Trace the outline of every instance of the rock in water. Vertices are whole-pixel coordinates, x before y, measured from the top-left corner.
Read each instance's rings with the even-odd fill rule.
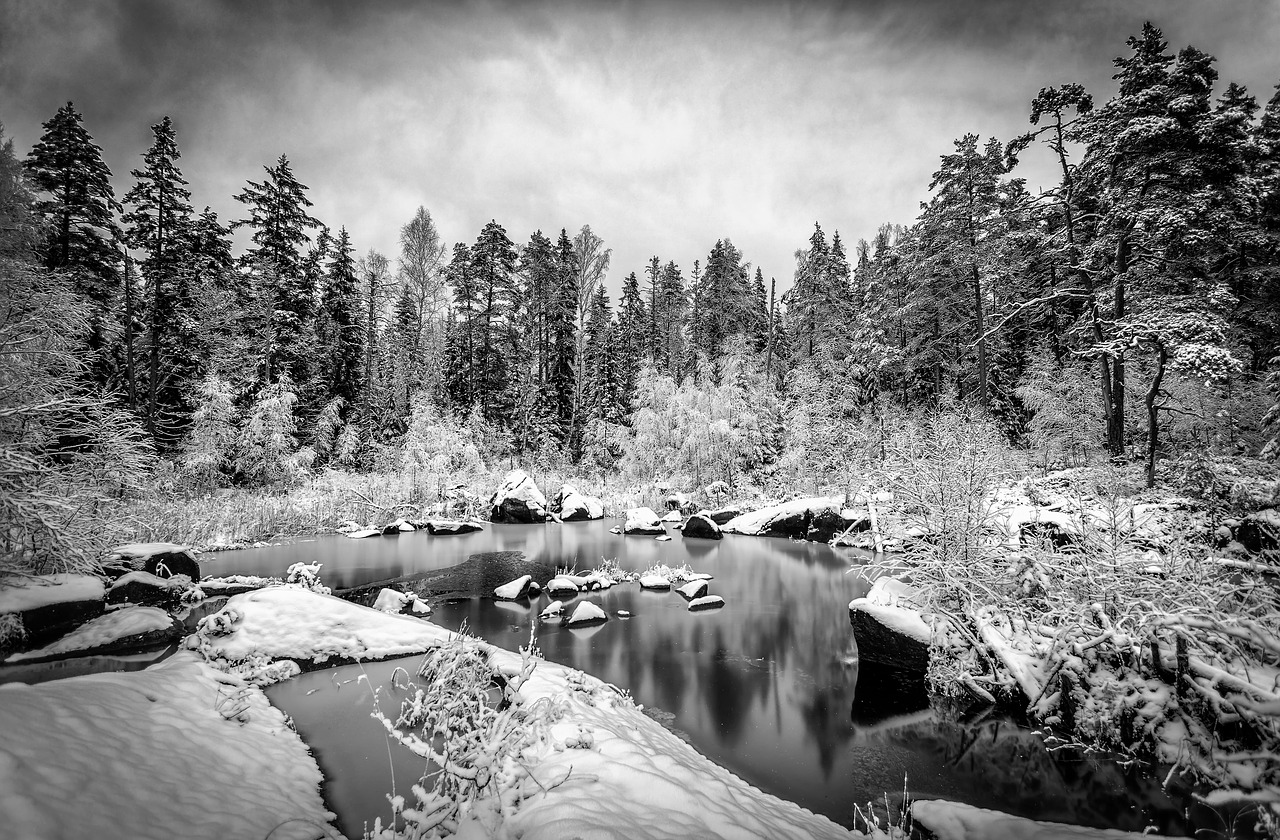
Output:
[[[21,622],[28,643],[38,643],[61,635],[72,628],[103,613],[105,608],[103,581],[98,576],[62,573],[17,579],[13,585],[0,588],[0,615],[16,614]]]
[[[43,648],[13,655],[6,660],[6,664],[44,661],[74,656],[99,655],[119,651],[129,651],[167,643],[181,636],[181,624],[162,609],[143,606],[130,606],[107,613],[84,624]]]
[[[665,534],[665,530],[660,519],[652,509],[645,507],[629,509],[626,513],[626,518],[622,530],[623,534],[630,535],[660,535]]]
[[[697,611],[722,608],[725,604],[724,600],[720,596],[710,595],[706,595],[691,600],[688,605],[688,611]]]
[[[685,524],[683,531],[683,537],[690,538],[722,539],[722,533],[720,528],[709,511],[704,510],[691,516]]]
[[[183,545],[171,543],[136,543],[118,546],[112,549],[105,561],[104,565],[109,566],[118,564],[130,570],[144,571],[160,577],[169,577],[180,574],[186,575],[193,581],[200,579],[201,573],[199,564],[190,548]]]
[[[642,589],[661,590],[669,590],[671,586],[670,580],[664,576],[655,574],[640,576],[639,582]]]
[[[608,615],[597,605],[589,601],[583,601],[578,604],[570,617],[565,623],[566,627],[584,626],[608,621]]]
[[[530,575],[526,574],[519,577],[493,590],[495,598],[502,600],[517,600],[527,597],[532,579]]]
[[[679,594],[687,601],[692,601],[707,594],[708,584],[707,580],[697,580],[686,584],[674,590]]]
[[[580,591],[580,587],[573,579],[562,575],[551,579],[544,589],[554,597],[561,594],[575,594]]]
[[[840,496],[799,499],[739,515],[723,525],[723,532],[728,533],[758,536],[788,537],[798,539],[815,539],[825,541],[848,525],[840,514],[844,507],[844,499]]]
[[[401,613],[411,598],[406,594],[389,588],[382,588],[372,606],[373,609],[383,612],[394,613]]]
[[[476,522],[440,519],[430,519],[425,523],[428,532],[435,536],[458,535],[482,531],[482,525]]]
[[[563,612],[564,606],[563,602],[559,600],[554,600],[545,607],[539,614],[540,619],[547,619],[560,616]]]
[[[525,471],[517,469],[507,473],[502,484],[490,499],[491,521],[499,523],[538,523],[545,522],[548,514],[547,501],[532,479]]]
[[[599,498],[583,495],[574,485],[564,484],[553,499],[551,505],[551,513],[558,515],[562,522],[595,520],[603,518],[603,504]]]
[[[192,582],[184,576],[169,578],[163,578],[141,571],[128,573],[114,581],[107,592],[106,599],[109,604],[129,603],[150,606],[171,607],[177,604],[184,592],[191,588]]]
[[[382,531],[377,529],[361,529],[359,530],[351,531],[345,534],[346,538],[353,539],[365,539],[382,535]]]

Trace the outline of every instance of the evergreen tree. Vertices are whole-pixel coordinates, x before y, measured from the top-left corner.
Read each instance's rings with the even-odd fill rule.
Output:
[[[521,300],[515,272],[516,252],[503,227],[492,220],[483,229],[470,253],[467,279],[474,287],[467,305],[465,330],[471,351],[470,367],[473,375],[469,387],[470,401],[479,406],[481,415],[489,422],[501,422],[510,409],[503,397],[507,394],[509,350],[518,344],[515,319]]]
[[[618,383],[617,397],[621,418],[630,417],[640,371],[646,356],[648,315],[636,274],[632,272],[624,279],[617,315],[612,366]]]
[[[340,398],[347,405],[355,404],[360,393],[359,372],[364,350],[364,344],[360,327],[359,284],[350,236],[344,226],[339,232],[337,239],[330,250],[329,265],[320,304],[321,313],[317,329],[320,354],[320,376],[323,381],[325,394],[328,399]]]
[[[570,449],[576,452],[581,425],[577,380],[581,353],[578,348],[579,298],[580,267],[578,254],[563,228],[556,246],[556,282],[552,289],[549,326],[551,342],[549,390],[551,413],[555,419],[559,439],[570,444]]]

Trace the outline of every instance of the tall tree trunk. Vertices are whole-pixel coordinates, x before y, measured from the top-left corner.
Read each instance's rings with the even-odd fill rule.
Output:
[[[1156,370],[1149,388],[1146,393],[1144,401],[1147,413],[1148,431],[1147,461],[1146,472],[1146,484],[1148,488],[1153,487],[1155,482],[1155,464],[1158,445],[1158,417],[1159,407],[1157,400],[1160,394],[1160,389],[1168,358],[1168,353],[1162,346],[1158,353],[1156,364]]]
[[[126,248],[122,247],[124,268],[124,282],[123,287],[125,311],[124,337],[125,343],[127,395],[130,409],[136,411],[137,407],[137,394],[136,371],[134,356],[134,346],[133,327],[135,314],[130,273],[132,261]]]
[[[977,346],[978,356],[978,396],[979,404],[985,409],[989,407],[988,379],[988,365],[985,329],[984,304],[979,272],[976,263],[971,263],[970,268],[972,289],[974,296],[974,306],[975,322],[978,338]]]
[[[162,189],[157,198],[157,223],[153,256],[155,275],[152,279],[152,300],[149,335],[148,393],[147,420],[147,429],[154,439],[156,433],[157,398],[159,374],[161,305],[163,300],[162,281],[168,270],[164,257],[165,219],[164,197]]]
[[[1125,452],[1125,363],[1123,353],[1116,355],[1111,365],[1111,412],[1108,418],[1107,438],[1109,451],[1116,456],[1123,456]],[[1122,233],[1117,245],[1115,255],[1115,298],[1112,316],[1114,322],[1118,322],[1126,315],[1126,290],[1129,253],[1128,230]]]

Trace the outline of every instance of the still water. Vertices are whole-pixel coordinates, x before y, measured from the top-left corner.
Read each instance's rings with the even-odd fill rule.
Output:
[[[1188,827],[1178,805],[1164,796],[1151,776],[1110,762],[1049,753],[1036,735],[1011,720],[943,721],[928,709],[919,687],[858,662],[846,605],[869,587],[851,570],[863,557],[853,550],[779,539],[726,536],[723,541],[683,540],[675,530],[671,542],[610,534],[606,521],[557,525],[494,525],[477,534],[436,538],[422,533],[355,541],[335,536],[269,548],[204,556],[206,574],[281,574],[293,562],[322,562],[322,581],[337,590],[430,573],[484,552],[519,551],[534,562],[589,569],[607,557],[636,572],[654,563],[689,566],[714,576],[709,589],[728,603],[717,612],[689,613],[678,594],[642,591],[634,584],[582,595],[615,616],[605,625],[579,631],[540,623],[537,640],[545,658],[583,670],[630,691],[636,701],[712,759],[759,787],[853,827],[856,805],[897,806],[905,784],[915,798],[942,797],[1047,820],[1138,830],[1152,824],[1166,834],[1182,834]],[[292,715],[329,780],[325,793],[346,834],[356,837],[375,816],[388,814],[385,796],[392,788],[404,794],[422,771],[422,762],[388,741],[371,717],[376,686],[381,709],[394,718],[402,693],[389,683],[397,664],[415,672],[416,658],[403,661],[316,671],[269,689],[271,700]],[[509,650],[525,642],[546,596],[527,605],[473,598],[436,601],[432,620],[453,630],[461,627]],[[630,619],[616,619],[619,609],[633,613]]]

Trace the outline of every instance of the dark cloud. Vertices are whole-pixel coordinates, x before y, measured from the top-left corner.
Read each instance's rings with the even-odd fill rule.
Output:
[[[1218,56],[1223,78],[1242,81],[1264,100],[1280,71],[1272,50],[1280,34],[1280,4],[1266,1],[998,2],[698,3],[595,3],[219,2],[0,0],[0,120],[21,149],[29,147],[62,101],[73,100],[106,153],[122,194],[154,121],[168,113],[178,126],[185,170],[198,202],[211,204],[226,218],[240,211],[230,197],[281,153],[288,153],[326,222],[351,228],[358,245],[394,253],[397,230],[420,203],[430,208],[448,240],[471,240],[490,217],[503,221],[513,239],[588,223],[615,249],[612,285],[655,253],[688,266],[726,235],[769,274],[789,280],[793,250],[806,241],[815,219],[852,242],[884,221],[908,222],[914,216],[938,158],[965,131],[1008,137],[1025,128],[1029,101],[1041,86],[1079,80],[1103,100],[1111,93],[1111,61],[1147,18],[1162,26],[1174,49],[1191,42]],[[1030,154],[1023,161],[1032,184],[1048,171]]]

